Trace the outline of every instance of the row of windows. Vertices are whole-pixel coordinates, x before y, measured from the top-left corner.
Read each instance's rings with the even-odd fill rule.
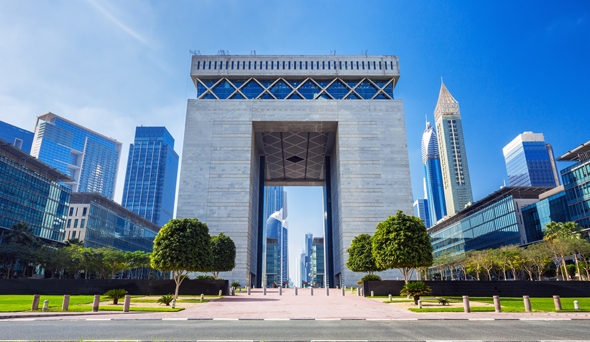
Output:
[[[73,223],[74,221],[73,227],[71,227],[72,219],[68,219],[66,228],[80,228],[85,228],[85,219],[81,219],[80,222],[80,226],[78,227],[78,223],[79,221],[78,219],[74,219]]]
[[[204,61],[197,61],[197,69],[222,70],[234,69],[238,70],[242,69],[255,70],[272,70],[276,69],[289,70],[306,70],[310,69],[323,70],[349,70],[365,70],[365,65],[367,70],[378,70],[389,69],[394,70],[394,62],[370,61],[322,61],[272,61]]]

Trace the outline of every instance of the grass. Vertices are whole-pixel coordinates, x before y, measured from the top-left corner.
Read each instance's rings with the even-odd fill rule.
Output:
[[[30,311],[34,295],[0,295],[0,312],[9,312]],[[93,302],[95,296],[89,295],[82,295],[78,296],[70,296],[69,310],[67,312],[81,312],[92,311],[92,305],[76,305],[79,304],[89,304]],[[48,312],[65,312],[61,310],[63,300],[63,296],[57,295],[40,295],[39,312],[42,309],[44,300],[49,300]],[[174,312],[182,310],[184,308],[177,308],[173,309],[165,307],[157,308],[147,307],[143,308],[139,307],[131,307],[129,311],[165,311]],[[102,311],[122,311],[124,306],[116,307],[103,307],[98,308]],[[112,301],[105,296],[101,296],[101,301],[107,301],[112,304]]]
[[[562,308],[564,310],[559,311],[555,310],[553,298],[530,298],[532,311],[535,312],[590,312],[590,298],[561,298]],[[517,297],[500,297],[500,302],[502,306],[502,312],[525,312],[523,298]],[[439,307],[441,308],[425,308],[421,309],[417,308],[409,308],[408,310],[415,312],[462,312],[465,310],[461,307],[449,308]],[[493,297],[470,297],[470,301],[493,304]],[[471,312],[481,312],[494,311],[494,307],[471,307]],[[573,300],[578,300],[580,305],[580,310],[576,311],[573,304]],[[455,300],[463,300],[459,297],[446,297],[444,298]]]
[[[168,307],[130,307],[129,311],[144,311],[167,312],[177,312],[185,309],[183,308],[177,308],[173,309]],[[105,306],[103,307],[99,307],[99,311],[123,311],[123,306],[111,306],[107,307]],[[84,306],[82,305],[78,307],[80,307],[85,308],[79,311],[90,311],[92,310],[92,306]]]
[[[407,300],[408,299],[404,300],[399,300],[385,301],[382,303],[399,303],[410,302],[414,302],[414,300],[413,299]],[[433,303],[437,303],[440,301],[436,300],[421,300],[422,303],[428,302]]]
[[[158,303],[158,300],[156,299],[131,299],[131,302],[134,303]],[[210,301],[208,300],[201,301],[199,300],[183,300],[179,299],[178,301],[177,299],[177,303],[183,302],[194,303],[205,303]]]

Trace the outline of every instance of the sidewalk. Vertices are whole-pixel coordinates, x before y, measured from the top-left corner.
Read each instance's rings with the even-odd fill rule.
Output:
[[[349,292],[343,297],[340,290],[330,289],[330,295],[326,296],[326,289],[314,289],[314,295],[310,295],[310,289],[299,289],[296,297],[293,289],[283,289],[282,297],[278,295],[278,289],[267,289],[267,296],[262,295],[262,289],[253,289],[249,297],[246,292],[237,292],[235,296],[226,297],[177,312],[136,312],[124,313],[120,312],[76,313],[0,313],[0,320],[10,317],[14,319],[117,319],[155,319],[176,320],[199,319],[230,320],[298,320],[302,319],[319,320],[465,320],[531,320],[590,319],[590,313],[502,313],[498,314],[493,312],[461,313],[416,313],[374,300],[358,296]]]

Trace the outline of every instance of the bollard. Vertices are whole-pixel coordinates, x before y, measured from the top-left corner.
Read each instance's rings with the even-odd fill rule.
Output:
[[[530,312],[532,311],[531,308],[530,300],[529,296],[525,296],[527,295],[523,296],[525,310],[526,312]]]
[[[361,287],[358,287],[357,290],[357,296],[361,296]]]
[[[99,311],[100,295],[95,295],[94,298],[92,311],[94,312],[98,312]]]
[[[219,296],[222,296],[222,290],[219,290]]]
[[[204,301],[204,294],[201,294],[200,300],[201,302]]]
[[[175,309],[176,299],[174,299],[172,300],[172,304],[171,308],[174,309]]]
[[[555,295],[553,296],[555,308],[557,310],[562,310],[562,306],[561,304],[560,297],[559,295]]]
[[[310,295],[313,296],[313,287],[310,287]]]
[[[282,287],[279,287],[279,296],[282,296]]]
[[[374,295],[374,291],[371,291],[371,296],[373,299]]]
[[[31,310],[34,311],[34,310],[38,310],[39,301],[40,299],[40,295],[36,294],[33,299]]]
[[[499,297],[498,295],[494,295],[493,298],[493,300],[496,314],[497,313],[501,313],[501,307]]]
[[[392,296],[393,295],[389,294],[389,301],[392,301]]]
[[[250,295],[250,287],[247,287],[247,295]]]
[[[266,295],[266,287],[264,287],[263,290],[263,295]]]
[[[45,300],[43,306],[42,311],[45,312],[48,310],[48,306],[49,302],[48,300]]]
[[[422,309],[422,304],[421,300],[418,300],[418,305],[419,309]]]
[[[470,313],[470,309],[469,298],[468,296],[462,296],[463,300],[464,308],[464,312],[466,313]]]
[[[341,296],[345,296],[345,289],[343,286],[341,289]]]
[[[574,300],[574,308],[576,311],[580,310],[580,308],[578,300]]]
[[[330,288],[326,287],[326,296],[329,296],[329,289]]]
[[[64,298],[62,304],[62,309],[63,311],[67,311],[69,307],[70,295],[64,295]]]
[[[294,288],[295,292],[294,290],[294,295],[297,296],[298,294],[298,288],[296,287]]]
[[[130,310],[130,303],[131,295],[125,295],[124,304],[124,312],[129,312]]]
[[[233,287],[231,293],[232,296],[235,296],[235,287]]]

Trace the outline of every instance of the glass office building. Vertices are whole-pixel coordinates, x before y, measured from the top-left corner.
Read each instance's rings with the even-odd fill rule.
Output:
[[[324,237],[317,237],[313,238],[312,245],[311,261],[310,282],[310,286],[320,288],[325,286],[326,283],[325,278],[325,268]]]
[[[0,121],[0,138],[27,153],[30,154],[34,135],[34,133],[12,125],[2,121]]]
[[[514,244],[524,244],[528,243],[521,210],[525,207],[539,201],[539,195],[552,189],[545,187],[503,187],[498,190],[452,216],[445,219],[428,229],[433,247],[433,253],[436,257],[447,251],[454,253],[460,253],[471,250],[480,250],[499,247]]]
[[[589,141],[568,152],[557,159],[559,161],[565,161],[574,162],[574,164],[562,170],[561,173],[571,220],[577,222],[580,227],[585,228],[590,228],[590,141]]]
[[[535,203],[524,208],[522,212],[525,228],[528,243],[542,240],[544,236],[543,229],[549,222],[566,222],[570,221],[570,218],[566,196],[563,185],[540,195],[539,202]]]
[[[559,186],[560,183],[552,147],[550,144],[546,144],[542,133],[525,132],[517,137],[503,148],[503,152],[507,169],[509,184],[511,186],[531,186],[535,187],[544,186]]]
[[[266,278],[265,287],[278,287],[281,283],[280,273],[281,267],[281,259],[280,250],[281,250],[278,238],[266,238],[266,272],[265,274]]]
[[[142,127],[136,127],[134,143],[130,145],[122,202],[123,206],[158,225],[163,226],[173,217],[176,191],[179,157],[174,150],[174,140],[165,127]]]
[[[279,280],[277,284],[284,284],[289,282],[288,261],[288,219],[287,198],[287,194],[282,186],[268,186],[265,190],[265,199],[266,234],[266,238],[270,238],[277,239],[279,246],[280,263],[278,272],[279,276]]]
[[[429,201],[426,199],[417,199],[414,203],[413,205],[414,209],[414,216],[420,218],[424,223],[427,229],[428,228],[432,225],[431,224],[429,212]]]
[[[57,115],[52,113],[47,113],[36,118],[35,133],[31,154],[49,165],[70,176],[73,180],[64,184],[74,192],[96,192],[112,199],[114,195],[120,155],[122,144],[113,139],[102,135]]]
[[[427,227],[434,224],[447,215],[445,197],[440,160],[437,137],[435,130],[428,121],[422,137],[422,157],[425,173],[425,195],[428,201],[428,211],[430,224]]]
[[[67,219],[65,240],[77,238],[84,242],[84,246],[98,248],[111,247],[125,251],[138,251],[153,252],[153,241],[159,230],[159,226],[98,193],[73,193]]]
[[[64,240],[67,210],[70,203],[71,191],[59,183],[65,181],[72,181],[70,177],[42,162],[5,141],[0,139],[0,241],[6,230],[11,229],[12,225],[20,223],[25,223],[34,230],[35,235],[49,242],[60,242]]]

